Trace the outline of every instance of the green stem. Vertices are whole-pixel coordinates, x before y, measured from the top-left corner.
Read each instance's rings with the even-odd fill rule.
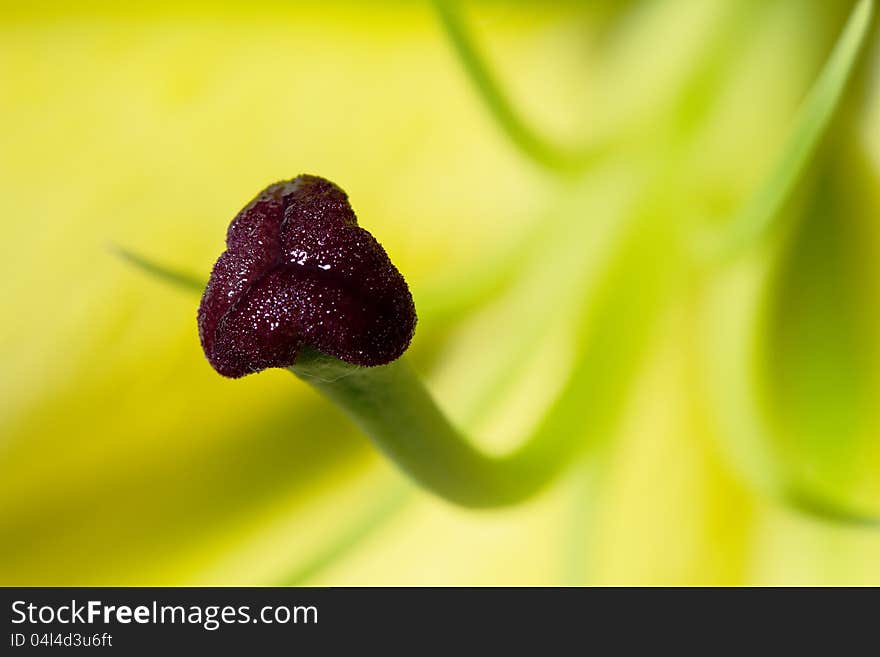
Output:
[[[596,147],[573,150],[551,143],[532,129],[514,107],[496,79],[489,70],[468,29],[454,0],[433,0],[433,5],[451,43],[462,65],[494,118],[513,143],[526,155],[539,164],[558,172],[576,173],[585,169],[595,160],[598,151]]]
[[[573,444],[563,432],[548,440],[531,440],[510,455],[499,457],[487,456],[474,447],[447,419],[405,358],[381,367],[358,368],[315,352],[301,354],[292,371],[344,410],[377,445],[384,452],[415,480],[447,500],[468,507],[498,506],[515,503],[533,494],[566,463]]]

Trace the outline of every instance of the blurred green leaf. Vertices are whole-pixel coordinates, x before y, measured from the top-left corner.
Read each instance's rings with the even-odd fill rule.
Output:
[[[877,287],[871,283],[872,265],[880,256],[871,237],[880,209],[870,199],[869,189],[872,182],[863,156],[844,134],[834,140],[834,148],[822,161],[814,190],[799,221],[800,227],[783,258],[770,291],[761,347],[767,405],[791,472],[805,489],[856,508],[873,509],[880,518],[880,475],[876,474],[877,454],[873,430],[876,425],[876,401],[880,396],[877,373],[872,366],[878,355],[876,314],[871,309],[876,302]]]

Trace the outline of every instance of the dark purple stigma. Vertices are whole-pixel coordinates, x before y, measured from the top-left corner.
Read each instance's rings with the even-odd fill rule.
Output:
[[[412,339],[416,322],[415,308],[408,286],[379,243],[359,225],[345,193],[328,179],[303,174],[292,180],[271,185],[240,211],[230,224],[226,239],[227,248],[214,266],[198,311],[199,338],[207,358],[218,374],[236,378],[271,367],[287,367],[293,364],[305,344],[354,365],[371,366],[385,364],[401,357]]]

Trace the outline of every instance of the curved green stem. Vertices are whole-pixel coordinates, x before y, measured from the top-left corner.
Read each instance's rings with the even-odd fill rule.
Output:
[[[697,258],[702,261],[711,263],[730,260],[757,243],[776,226],[781,215],[779,211],[793,190],[834,115],[869,31],[874,4],[873,0],[861,0],[853,10],[845,27],[823,69],[798,111],[793,128],[781,151],[779,159],[756,191],[733,218],[732,223],[717,234],[708,236],[694,246]]]
[[[515,145],[526,155],[536,162],[552,170],[571,173],[581,171],[594,161],[597,154],[596,147],[573,150],[551,143],[532,129],[514,107],[496,79],[489,70],[468,29],[454,0],[433,0],[433,5],[449,39],[462,65],[488,108],[501,128]]]
[[[447,500],[469,507],[494,506],[515,503],[535,492],[565,464],[574,444],[565,434],[558,434],[551,440],[531,440],[510,455],[496,458],[484,455],[455,429],[435,402],[405,357],[382,367],[358,368],[315,352],[300,355],[292,371],[343,409],[382,450],[416,481]]]

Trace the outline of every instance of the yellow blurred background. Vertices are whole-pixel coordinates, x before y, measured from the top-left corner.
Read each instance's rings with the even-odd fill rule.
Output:
[[[461,510],[409,484],[335,408],[283,370],[232,381],[219,378],[202,356],[195,325],[196,295],[149,277],[114,255],[113,244],[206,279],[233,214],[269,182],[307,172],[325,176],[346,189],[362,224],[380,240],[413,289],[421,320],[410,355],[442,405],[488,451],[512,447],[544,414],[583,336],[572,329],[572,300],[589,293],[625,227],[651,220],[685,233],[723,225],[766,176],[783,147],[798,107],[828,57],[855,3],[812,0],[651,0],[539,3],[463,2],[464,14],[490,68],[520,114],[551,142],[591,150],[590,162],[573,175],[547,170],[508,140],[476,92],[429,2],[66,2],[0,3],[0,206],[3,230],[0,284],[0,585],[880,584],[880,526],[812,513],[773,493],[795,482],[798,494],[880,517],[880,34],[876,17],[842,104],[785,209],[791,229],[758,277],[762,291],[757,394],[771,430],[754,440],[724,426],[725,386],[740,360],[726,332],[749,307],[735,271],[691,271],[665,295],[630,378],[596,404],[622,406],[583,458],[535,500],[496,512]],[[651,281],[658,263],[680,257],[659,241],[654,252],[620,260],[636,280]],[[631,334],[598,306],[594,320],[612,327],[604,346],[611,360]],[[567,257],[580,264],[576,281],[553,266]],[[639,285],[609,289],[625,297]],[[601,409],[584,407],[585,424]]]

